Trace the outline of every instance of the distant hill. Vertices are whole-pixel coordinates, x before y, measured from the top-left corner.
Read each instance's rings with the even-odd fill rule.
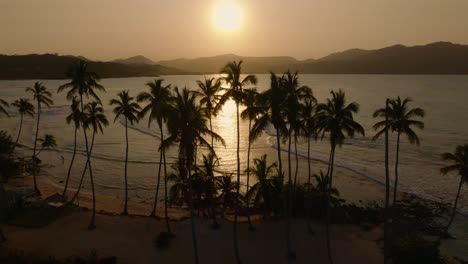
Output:
[[[45,54],[41,55],[33,54],[28,55],[14,55],[10,56],[4,55],[0,55],[0,79],[62,79],[66,78],[64,73],[72,63],[78,59],[86,59],[88,62],[90,70],[96,72],[102,78],[138,77],[181,74],[186,74],[186,72],[176,69],[159,65],[139,64],[127,64],[112,62],[99,62],[88,60],[85,58],[70,56],[61,56],[54,54]]]
[[[135,56],[125,59],[117,59],[111,62],[126,64],[145,64],[152,65],[156,64],[155,62],[141,55],[137,55],[139,56]]]
[[[244,72],[255,73],[267,73],[270,71],[277,71],[281,72],[297,65],[299,61],[294,58],[285,56],[265,57],[245,57],[232,54],[227,54],[210,57],[204,57],[193,59],[180,59],[159,61],[158,64],[179,69],[190,72],[207,73],[218,73],[224,65],[225,66],[227,62],[243,60],[243,68]]]
[[[375,50],[351,50],[331,55],[310,63],[303,63],[297,68],[303,73],[349,74],[468,74],[468,46],[446,42],[436,42],[431,44],[409,47],[401,45],[397,45]]]

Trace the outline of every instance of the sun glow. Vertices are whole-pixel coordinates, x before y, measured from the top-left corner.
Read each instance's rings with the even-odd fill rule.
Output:
[[[230,1],[226,1],[219,4],[215,9],[213,15],[213,20],[218,29],[225,32],[230,32],[235,30],[239,28],[241,24],[241,10],[239,6],[234,2]]]

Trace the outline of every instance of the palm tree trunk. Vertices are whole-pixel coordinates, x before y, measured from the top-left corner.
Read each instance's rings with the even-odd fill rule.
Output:
[[[4,234],[2,229],[0,227],[0,244],[6,241],[6,238]]]
[[[128,179],[127,175],[128,161],[128,153],[129,149],[128,138],[128,121],[126,117],[125,120],[126,146],[125,166],[124,171],[125,189],[125,201],[123,215],[128,215]]]
[[[41,109],[39,101],[38,102],[37,123],[36,128],[35,141],[34,139],[33,156],[32,155],[33,162],[33,176],[34,188],[36,195],[40,195],[40,192],[37,185],[36,174],[36,166],[38,166],[39,165],[35,163],[37,162],[36,153],[37,143],[39,130],[40,116]]]
[[[237,135],[237,183],[236,192],[237,198],[240,197],[240,136],[239,109],[239,104],[240,103],[236,102],[236,113]],[[236,200],[235,205],[235,213],[233,225],[233,235],[234,237],[233,242],[234,250],[236,261],[237,264],[241,264],[242,263],[239,252],[238,243],[237,224],[238,218],[239,204]]]
[[[291,128],[288,132],[288,184],[292,184],[292,175],[291,158]]]
[[[335,145],[336,144],[332,143],[331,155],[330,156],[331,158],[329,164],[330,164],[328,178],[329,176],[329,184],[327,189],[326,200],[326,233],[327,253],[329,261],[330,264],[333,264],[333,259],[331,251],[330,230],[331,229],[330,224],[330,194],[332,186],[332,182],[334,163],[335,149]]]
[[[399,156],[400,138],[401,133],[399,132],[398,131],[397,140],[396,154],[395,167],[395,177],[394,188],[393,205],[397,204],[396,203],[397,197],[397,193],[398,179],[398,174]]]
[[[23,114],[20,114],[20,124],[18,133],[17,138],[15,142],[15,148],[16,146],[17,145],[21,134],[23,121]]]
[[[385,171],[386,179],[385,202],[384,225],[384,263],[388,263],[390,256],[389,235],[390,237],[389,228],[389,214],[390,192],[390,186],[389,163],[389,133],[387,125],[389,117],[388,118],[389,106],[389,99],[386,100],[385,117]]]
[[[307,135],[308,139],[308,152],[307,156],[308,164],[308,181],[307,194],[310,194],[311,188],[311,173],[310,154],[310,135]],[[307,216],[307,220],[306,222],[309,235],[310,234],[314,233],[313,232],[311,225],[311,214],[310,209],[311,211],[310,199],[305,200],[309,203],[306,204],[307,207],[306,212]]]
[[[83,182],[85,174],[86,174],[87,169],[89,165],[89,160],[88,158],[85,165],[85,169],[83,171],[82,175],[80,179],[79,185],[76,192],[73,197],[69,202],[69,203],[73,203],[77,198],[79,194],[82,187]],[[90,157],[93,149],[94,144],[95,134],[93,133],[91,141],[91,144],[89,150]]]
[[[95,222],[96,206],[96,198],[95,194],[94,181],[90,157],[89,158],[89,163],[88,161],[89,168],[90,180],[92,192],[92,215],[90,223],[88,227],[88,229],[92,230],[96,228]],[[95,136],[96,132],[95,130],[93,133],[93,140],[94,138],[94,134]],[[91,156],[91,152],[88,155]]]
[[[287,254],[288,264],[291,260],[295,259],[295,254],[293,250],[292,251],[291,240],[291,230],[290,217],[292,214],[292,209],[293,205],[292,200],[292,191],[293,193],[292,186],[292,179],[291,156],[291,128],[288,132],[288,181],[286,191],[287,198],[285,199],[284,199],[286,203],[286,238],[287,250]]]
[[[75,155],[76,157],[77,141],[77,133],[78,129],[79,128],[75,127],[74,138],[74,148],[68,171],[66,180],[63,192],[62,194],[62,198],[66,198],[65,197],[67,190],[71,173],[72,168],[74,163]]]
[[[282,169],[281,151],[280,144],[280,133],[279,129],[276,129],[276,133],[277,149],[279,171],[281,179],[281,181],[284,185],[284,177]]]
[[[156,217],[157,204],[158,200],[159,193],[160,179],[161,169],[163,161],[163,153],[164,152],[160,151],[160,158],[158,168],[158,174],[156,186],[155,195],[152,212],[151,212],[150,216],[152,217]],[[163,140],[161,137],[161,145],[163,141]],[[161,129],[162,131],[162,128]]]
[[[246,194],[247,194],[249,190],[250,172],[249,168],[250,164],[250,160],[251,140],[250,135],[251,127],[251,123],[252,119],[249,118],[249,132],[248,141],[247,160],[247,173],[246,190]],[[250,213],[249,209],[250,205],[250,202],[247,197],[246,201],[247,213],[247,218],[249,226],[249,230],[252,231],[254,230],[250,217]]]
[[[212,227],[216,229],[219,227],[219,223],[217,222],[216,215],[216,208],[214,198],[214,194],[215,190],[214,183],[215,179],[213,174],[212,176],[211,183],[209,195],[209,202],[211,205],[212,221]],[[214,137],[212,133],[211,135],[211,141],[212,155],[213,160],[215,155],[214,146]],[[209,109],[208,113],[209,117],[209,121],[210,131],[212,132],[212,121],[211,112]]]
[[[188,180],[189,184],[188,191],[189,205],[191,218],[191,222],[192,240],[194,249],[195,259],[195,264],[199,264],[198,246],[197,244],[196,233],[196,229],[194,217],[193,197],[192,196],[192,186],[191,165],[190,160],[187,156],[187,164]]]
[[[297,180],[299,164],[298,154],[297,147],[297,135],[295,132],[294,136],[294,140],[295,156],[296,165],[295,169],[294,184],[294,191],[296,188],[297,184]]]
[[[166,164],[165,151],[166,150],[162,149],[163,162],[164,170],[164,193],[165,199],[164,197],[165,215],[165,220],[168,234],[172,234],[169,222],[168,207],[168,197],[167,178],[167,171]],[[161,134],[161,138],[164,138],[162,132]]]
[[[447,225],[444,231],[444,235],[448,234],[448,231],[454,219],[456,214],[456,210],[460,194],[461,189],[463,184],[463,176],[460,176],[460,181],[456,197],[454,204],[453,210],[451,216]]]

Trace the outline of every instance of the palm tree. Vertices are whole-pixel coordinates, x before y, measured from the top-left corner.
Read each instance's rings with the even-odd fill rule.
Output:
[[[197,80],[200,92],[202,96],[199,102],[205,107],[209,121],[209,127],[212,132],[212,116],[216,116],[219,109],[220,108],[216,106],[221,99],[221,95],[219,95],[221,84],[220,80],[215,80],[215,78],[211,78],[207,79],[205,75],[204,81]],[[211,205],[211,212],[213,220],[212,227],[215,229],[219,228],[219,224],[216,219],[216,215],[214,197],[213,193],[208,192],[208,199]],[[215,155],[214,150],[211,156],[212,160],[210,161],[214,161]],[[211,136],[211,145],[214,149],[214,140]],[[208,183],[214,184],[214,174],[213,177]],[[214,186],[210,186],[210,190],[214,190]]]
[[[41,148],[36,155],[36,157],[45,149],[55,148],[57,145],[56,140],[54,136],[49,134],[45,134],[44,137],[45,138],[39,138],[38,141],[39,142],[41,143]]]
[[[66,198],[65,197],[68,187],[70,177],[76,154],[77,146],[77,133],[80,127],[83,120],[83,114],[80,110],[80,106],[79,108],[80,102],[75,95],[72,99],[72,102],[70,106],[71,113],[66,117],[66,121],[68,125],[69,124],[73,122],[74,128],[74,145],[72,157],[70,163],[68,170],[64,188],[62,195],[62,198]]]
[[[10,105],[7,102],[1,99],[0,100],[0,113],[2,113],[6,115],[8,118],[9,116],[8,111],[4,108],[6,108]]]
[[[312,185],[311,180],[312,173],[311,172],[311,161],[310,157],[311,141],[312,136],[316,136],[316,128],[314,115],[315,111],[316,103],[316,99],[313,97],[306,99],[305,104],[301,107],[300,116],[300,126],[303,134],[307,139],[307,150],[308,172],[307,191],[310,193]],[[311,205],[307,206],[307,226],[309,234],[313,234],[312,228],[310,222],[310,213]]]
[[[171,233],[170,229],[168,212],[167,209],[167,202],[168,198],[167,183],[168,180],[165,157],[165,151],[162,147],[164,139],[163,123],[167,121],[167,117],[169,109],[169,105],[172,99],[171,85],[163,85],[163,79],[158,79],[146,84],[150,88],[150,92],[142,92],[137,97],[137,102],[145,102],[149,103],[140,111],[140,118],[149,113],[148,124],[150,128],[152,120],[156,120],[160,131],[160,160],[158,168],[158,172],[156,190],[153,209],[150,215],[154,217],[156,216],[156,211],[159,192],[159,188],[161,168],[162,163],[164,166],[164,190],[165,216],[167,232]]]
[[[108,125],[109,123],[106,116],[105,117],[104,111],[100,103],[94,101],[86,105],[84,115],[85,113],[85,119],[83,123],[84,130],[91,127],[93,131],[92,136],[91,144],[89,149],[87,161],[88,162],[92,192],[93,202],[93,210],[90,224],[88,229],[95,229],[95,219],[96,201],[94,184],[94,180],[92,172],[91,160],[90,159],[94,143],[95,135],[100,131],[103,135],[103,127]],[[76,195],[78,195],[80,189],[81,189],[83,177],[82,176]]]
[[[226,208],[235,208],[237,204],[241,202],[237,193],[237,190],[239,183],[233,180],[232,174],[223,174],[225,175],[215,177],[215,189],[221,191],[217,197],[217,198],[222,206],[222,211],[221,215],[224,219]]]
[[[229,86],[226,92],[223,96],[223,103],[228,99],[226,98],[231,98],[235,101],[236,105],[236,113],[237,135],[237,182],[241,183],[240,182],[240,144],[239,105],[242,103],[244,95],[243,90],[245,86],[250,85],[254,85],[257,83],[257,79],[255,75],[248,75],[243,78],[241,76],[241,68],[242,60],[238,62],[238,63],[234,61],[227,64],[224,67],[221,71],[222,76],[221,80]],[[238,212],[239,208],[238,209],[236,205],[233,227],[234,239],[234,250],[237,263],[241,263],[238,246],[237,229]],[[237,191],[238,197],[240,194],[240,184]]]
[[[110,99],[110,105],[115,107],[113,111],[115,115],[114,124],[118,118],[122,115],[125,119],[125,127],[126,145],[125,168],[124,172],[125,178],[125,202],[124,206],[123,215],[128,215],[128,184],[127,175],[128,153],[129,148],[128,139],[128,121],[132,126],[134,122],[138,121],[139,110],[141,109],[137,102],[135,102],[133,97],[130,96],[128,90],[125,90],[118,93],[118,99]]]
[[[457,193],[454,204],[453,210],[448,223],[444,231],[445,235],[448,234],[448,230],[453,222],[456,212],[457,205],[460,194],[461,189],[464,182],[468,182],[468,144],[464,144],[466,145],[461,145],[457,146],[454,153],[446,153],[442,154],[442,159],[445,161],[451,162],[452,164],[448,166],[444,167],[440,170],[443,175],[453,171],[458,173],[460,177],[460,180]]]
[[[81,113],[84,113],[85,104],[84,103],[83,96],[89,97],[89,96],[93,97],[96,102],[101,103],[99,98],[96,93],[96,91],[101,91],[105,92],[104,87],[98,83],[100,79],[96,73],[88,71],[88,63],[82,60],[79,60],[71,65],[67,72],[65,73],[67,77],[71,79],[70,82],[60,86],[57,91],[59,93],[65,90],[65,89],[69,89],[66,96],[67,100],[72,100],[73,97],[77,95],[79,96],[80,108]],[[87,157],[84,169],[81,177],[80,182],[82,182],[85,175],[87,169],[90,164],[90,151],[88,139],[86,129],[83,125],[83,130],[85,141],[86,153]],[[78,189],[73,197],[70,202],[71,203],[77,198],[80,191],[81,183]],[[90,169],[90,179],[94,178]],[[95,181],[91,180],[92,188],[94,188],[94,182]],[[94,229],[94,224],[89,226]],[[91,222],[94,223],[94,220]]]
[[[218,135],[210,130],[207,126],[206,112],[198,103],[198,99],[199,93],[184,88],[181,93],[176,86],[174,101],[171,102],[167,125],[170,135],[163,143],[162,148],[164,150],[178,143],[179,145],[178,156],[179,160],[185,164],[185,172],[187,176],[184,177],[188,179],[188,186],[192,186],[192,176],[191,171],[194,158],[196,144],[198,143],[212,151],[212,147],[204,138],[204,136],[213,136],[215,140],[221,141],[224,145],[224,140]],[[193,203],[192,190],[188,191],[189,204],[191,215],[192,237],[195,254],[195,260],[197,264],[199,263],[197,242],[195,228]]]
[[[32,93],[34,99],[37,103],[37,120],[35,138],[34,143],[32,160],[33,162],[33,167],[37,166],[36,161],[37,161],[36,156],[36,152],[37,144],[39,129],[41,109],[42,105],[49,107],[53,104],[52,98],[51,100],[52,95],[47,89],[41,82],[36,82],[33,87],[26,88],[26,92]],[[37,195],[41,195],[37,185],[36,176],[36,171],[34,168],[33,172],[34,188]]]
[[[284,86],[284,77],[277,77],[274,73],[270,73],[270,89],[261,94],[259,98],[259,105],[261,109],[261,113],[257,118],[252,128],[251,135],[252,139],[258,138],[269,124],[273,125],[276,131],[276,138],[279,175],[280,189],[284,194],[284,172],[282,168],[281,149],[280,137],[284,138],[288,135],[288,131],[284,116],[284,112],[286,94]],[[288,261],[295,258],[295,254],[292,249],[290,239],[290,223],[289,216],[288,201],[283,197],[281,200],[283,204],[283,213],[286,219],[285,224],[286,241]]]
[[[249,120],[248,130],[249,128],[249,137],[247,155],[247,170],[246,193],[250,192],[249,191],[250,177],[250,156],[251,144],[253,140],[251,137],[252,122],[260,114],[261,108],[257,105],[259,104],[258,100],[259,94],[255,88],[249,89],[244,89],[244,104],[246,108],[241,112],[241,118]],[[249,211],[247,215],[249,226],[249,230],[254,230],[253,226],[250,219],[250,215]],[[249,209],[249,200],[246,204],[248,211]]]
[[[322,135],[322,140],[325,134],[329,134],[330,146],[331,146],[329,166],[327,174],[330,178],[329,183],[327,199],[327,221],[326,228],[328,257],[331,264],[333,263],[330,244],[330,232],[329,228],[330,222],[330,207],[329,202],[332,187],[335,150],[337,145],[341,147],[346,137],[354,137],[355,133],[365,134],[363,127],[353,119],[353,115],[359,111],[359,105],[354,102],[347,104],[346,103],[345,93],[340,90],[337,92],[331,91],[332,99],[327,99],[327,103],[317,105],[316,122],[318,133]]]
[[[400,143],[400,138],[401,134],[406,134],[410,144],[420,145],[420,141],[417,135],[411,127],[416,127],[420,129],[424,129],[424,123],[420,121],[411,119],[414,117],[425,117],[425,111],[420,108],[409,109],[408,104],[412,101],[409,97],[402,100],[399,96],[395,99],[390,101],[389,110],[389,119],[387,125],[385,120],[377,122],[374,126],[374,130],[379,130],[373,138],[374,141],[385,132],[387,126],[393,131],[397,133],[396,157],[395,162],[395,175],[393,199],[393,204],[395,204],[397,196],[398,176],[399,155]],[[381,117],[385,118],[385,108],[382,108],[375,111],[373,115],[374,117]]]
[[[18,144],[22,129],[23,119],[25,115],[27,115],[33,118],[35,114],[34,107],[29,101],[29,99],[21,98],[19,100],[15,100],[12,104],[12,106],[16,107],[18,110],[19,115],[20,113],[20,123],[17,137],[15,142],[15,146]]]
[[[254,158],[254,163],[255,167],[249,168],[248,169],[255,177],[257,181],[255,185],[254,184],[248,193],[247,191],[247,196],[249,200],[253,198],[254,204],[259,205],[263,204],[264,214],[265,219],[268,215],[268,210],[272,207],[271,194],[271,186],[275,171],[277,171],[277,163],[275,162],[271,164],[267,164],[267,155],[265,154],[258,158]]]

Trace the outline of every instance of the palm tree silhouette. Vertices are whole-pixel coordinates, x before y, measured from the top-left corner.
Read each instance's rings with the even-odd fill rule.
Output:
[[[212,146],[205,140],[204,136],[213,136],[215,140],[220,141],[224,144],[224,140],[218,135],[210,130],[207,126],[206,112],[198,103],[200,94],[194,91],[189,91],[186,87],[181,92],[175,86],[175,97],[170,106],[170,110],[168,113],[168,120],[167,125],[170,136],[163,141],[162,149],[168,148],[178,143],[179,145],[178,156],[179,160],[185,164],[185,171],[188,182],[188,186],[192,186],[192,166],[197,142],[202,146],[206,147],[212,152]],[[192,237],[195,255],[195,262],[199,264],[198,250],[195,227],[192,191],[188,190],[189,205],[191,214]]]
[[[39,131],[40,117],[42,105],[49,107],[53,104],[52,98],[51,100],[52,95],[47,89],[41,82],[35,82],[34,86],[26,88],[26,92],[32,93],[34,99],[37,103],[37,120],[35,138],[34,143],[32,160],[33,162],[33,167],[35,167],[37,161],[36,152],[38,136]],[[37,195],[41,195],[37,185],[36,176],[36,169],[34,169],[33,174],[34,188]]]
[[[212,132],[212,116],[216,116],[219,110],[218,103],[221,99],[221,95],[219,93],[221,89],[221,84],[220,80],[215,80],[215,78],[211,78],[207,79],[205,75],[204,81],[197,80],[197,84],[199,87],[200,92],[202,96],[200,100],[201,105],[205,107],[209,121],[209,127]],[[214,194],[208,191],[208,200],[211,205],[212,223],[212,228],[216,229],[219,228],[219,224],[216,219],[215,203],[214,198]],[[214,192],[214,175],[211,175],[213,178],[208,181],[208,183],[211,184],[209,190]],[[215,158],[215,154],[214,150],[212,151],[210,163],[213,163]],[[214,149],[214,139],[211,136],[211,145]]]
[[[128,180],[127,176],[128,156],[129,145],[128,142],[128,121],[132,126],[133,123],[138,121],[139,110],[141,109],[137,102],[134,101],[134,97],[131,97],[128,90],[125,90],[118,93],[118,99],[110,99],[110,105],[116,107],[112,110],[115,115],[114,124],[121,115],[125,118],[125,130],[126,144],[125,167],[124,171],[125,179],[125,202],[124,206],[123,215],[128,215]]]
[[[269,124],[272,124],[276,131],[276,138],[279,174],[280,190],[283,194],[285,193],[284,180],[284,172],[282,167],[281,150],[281,142],[280,138],[287,138],[288,130],[284,115],[285,99],[287,94],[283,84],[284,82],[284,77],[277,77],[274,73],[270,73],[270,89],[262,93],[259,98],[259,104],[261,108],[261,114],[257,118],[252,128],[251,137],[254,139],[258,138]],[[295,258],[295,254],[292,250],[290,236],[290,224],[288,199],[283,198],[281,200],[283,204],[283,213],[286,219],[285,224],[285,228],[287,252],[288,261],[289,261]]]
[[[74,127],[74,145],[72,157],[70,163],[68,170],[64,188],[62,195],[62,198],[66,198],[65,197],[68,187],[70,177],[76,154],[77,148],[77,133],[80,128],[81,124],[83,120],[83,114],[80,110],[80,103],[79,99],[75,96],[73,96],[71,105],[70,106],[71,114],[67,115],[66,120],[67,124],[73,123]]]
[[[317,123],[318,133],[322,135],[322,140],[325,134],[329,134],[330,146],[331,146],[329,166],[327,174],[329,178],[329,185],[327,195],[327,214],[326,235],[328,256],[330,263],[333,263],[330,244],[330,203],[329,203],[332,186],[335,151],[337,145],[341,147],[347,135],[349,137],[354,137],[355,133],[365,134],[363,127],[353,119],[353,115],[359,111],[359,105],[354,102],[347,104],[346,103],[345,93],[340,90],[337,92],[331,91],[332,99],[327,99],[327,103],[317,105],[316,119]]]
[[[45,133],[44,138],[39,138],[38,141],[39,142],[41,143],[41,148],[36,155],[36,157],[45,149],[55,148],[57,145],[56,140],[54,136],[50,134],[46,134]]]
[[[244,95],[243,90],[245,86],[250,85],[255,85],[257,82],[257,78],[253,75],[248,75],[243,78],[241,76],[241,70],[242,60],[238,62],[233,61],[224,66],[224,68],[220,71],[223,77],[219,78],[230,87],[226,91],[226,92],[223,96],[222,101],[225,102],[228,98],[232,98],[236,104],[236,115],[237,137],[237,182],[241,183],[240,182],[240,144],[239,105],[242,104],[243,99]],[[237,228],[238,214],[239,209],[236,205],[233,227],[234,239],[234,250],[237,264],[239,264],[242,262],[240,258],[238,246]],[[240,183],[237,191],[238,197],[240,194]]]
[[[162,163],[164,166],[164,196],[165,216],[167,232],[171,233],[169,222],[168,210],[167,209],[168,196],[167,185],[168,179],[166,166],[165,151],[162,147],[164,136],[163,123],[167,122],[167,117],[170,103],[173,99],[171,89],[171,85],[163,85],[164,79],[158,79],[146,84],[150,89],[150,92],[142,92],[137,97],[137,102],[145,102],[149,103],[140,110],[140,118],[149,113],[148,122],[148,127],[150,127],[153,120],[156,120],[160,131],[160,145],[159,149],[160,155],[160,160],[158,168],[158,172],[155,197],[152,211],[150,215],[151,216],[155,217],[159,192],[161,168]]]
[[[245,109],[241,113],[241,118],[249,120],[248,128],[249,134],[248,138],[249,138],[248,144],[247,155],[247,168],[246,193],[250,192],[249,191],[250,177],[250,169],[249,171],[250,163],[250,156],[251,144],[253,140],[251,136],[252,125],[252,121],[260,114],[261,110],[259,106],[259,94],[255,88],[248,88],[244,90],[244,100]],[[248,213],[247,217],[249,225],[249,230],[254,230],[250,217],[249,206],[249,202],[247,199],[246,204]]]
[[[213,153],[215,152],[211,152],[206,155],[204,153],[202,157],[202,164],[196,168],[198,172],[204,180],[204,185],[206,192],[207,199],[211,210],[211,214],[216,214],[215,207],[216,207],[215,200],[216,195],[215,180],[215,170],[219,165],[219,161],[217,157]],[[212,224],[212,228],[218,228],[219,224],[217,222],[215,217]]]
[[[95,91],[101,91],[105,92],[105,88],[99,83],[99,77],[96,73],[88,71],[88,63],[82,60],[79,60],[71,65],[71,66],[66,72],[66,77],[71,79],[70,82],[60,86],[57,91],[59,93],[66,89],[70,89],[67,93],[66,98],[70,100],[77,95],[79,96],[80,110],[84,114],[84,105],[83,96],[87,97],[91,96],[96,102],[101,103],[101,102]],[[90,164],[90,149],[86,129],[83,124],[83,130],[85,141],[85,146],[87,158],[86,160],[85,167],[81,176],[80,183],[82,182],[89,164]],[[81,188],[81,183],[70,202],[71,204],[77,198]],[[90,179],[94,178],[90,169]],[[92,188],[94,188],[93,180],[91,180]],[[91,229],[94,228],[94,224],[89,226]],[[92,223],[94,223],[93,219]]]
[[[20,113],[20,123],[17,137],[15,142],[15,146],[18,144],[22,129],[23,120],[25,115],[27,115],[33,118],[34,118],[35,113],[33,104],[29,103],[29,99],[21,98],[19,100],[15,100],[12,104],[12,106],[16,107],[18,110],[19,115]]]
[[[252,167],[248,169],[255,177],[257,181],[247,193],[248,198],[253,200],[254,204],[258,207],[263,207],[264,213],[264,218],[268,217],[268,210],[272,207],[271,195],[271,191],[273,183],[274,178],[274,174],[277,170],[277,163],[275,162],[271,164],[267,164],[267,155],[265,154],[258,158],[254,158],[254,163],[255,167]]]
[[[444,231],[444,235],[447,235],[450,227],[454,219],[456,212],[457,205],[463,183],[468,182],[468,144],[464,144],[466,145],[461,145],[457,146],[454,153],[443,153],[441,158],[445,161],[451,162],[452,164],[448,166],[441,168],[440,172],[444,175],[450,172],[458,172],[459,176],[460,176],[460,180],[453,208],[453,210],[448,223]]]
[[[309,194],[312,190],[311,177],[312,176],[311,169],[311,161],[310,157],[311,141],[312,136],[316,136],[316,132],[317,128],[316,127],[314,114],[315,114],[316,103],[316,99],[312,96],[306,99],[299,113],[300,117],[300,126],[302,134],[307,138],[307,154],[308,172],[307,191]],[[311,213],[311,208],[310,204],[306,207],[307,221],[307,226],[309,234],[313,234],[313,232],[310,221]]]
[[[9,116],[9,114],[7,110],[5,109],[10,105],[7,102],[1,99],[0,100],[0,113],[2,113],[6,115],[8,118]]]
[[[93,205],[93,209],[91,221],[88,229],[95,229],[95,222],[96,200],[94,184],[94,178],[92,172],[91,159],[92,150],[94,145],[95,135],[100,131],[103,135],[103,127],[108,125],[109,123],[106,116],[105,117],[104,111],[100,103],[94,101],[86,105],[84,115],[85,113],[85,119],[83,123],[84,130],[91,127],[93,131],[92,136],[91,144],[89,150],[88,164],[89,168],[91,185],[92,191]],[[78,191],[81,189],[83,177],[82,177],[79,184]],[[78,195],[78,192],[75,194]]]
[[[239,183],[233,180],[232,174],[223,174],[225,175],[215,177],[215,189],[221,191],[217,197],[217,198],[222,206],[222,211],[221,216],[224,218],[227,208],[234,208],[241,202],[239,197],[237,193],[237,190]]]
[[[420,141],[417,135],[411,127],[416,127],[420,129],[424,129],[424,123],[420,121],[411,119],[415,117],[425,117],[425,112],[423,109],[419,108],[408,109],[408,104],[412,101],[409,97],[402,100],[399,96],[395,100],[390,100],[389,109],[389,119],[387,125],[385,120],[377,122],[374,126],[374,130],[379,130],[373,138],[374,141],[383,134],[388,126],[393,131],[397,133],[396,157],[395,162],[395,175],[393,199],[393,204],[396,204],[397,194],[397,189],[399,177],[398,176],[399,155],[400,143],[400,138],[401,134],[406,134],[409,141],[412,144],[420,145]],[[385,108],[380,108],[374,112],[373,117],[381,117],[385,118]]]

